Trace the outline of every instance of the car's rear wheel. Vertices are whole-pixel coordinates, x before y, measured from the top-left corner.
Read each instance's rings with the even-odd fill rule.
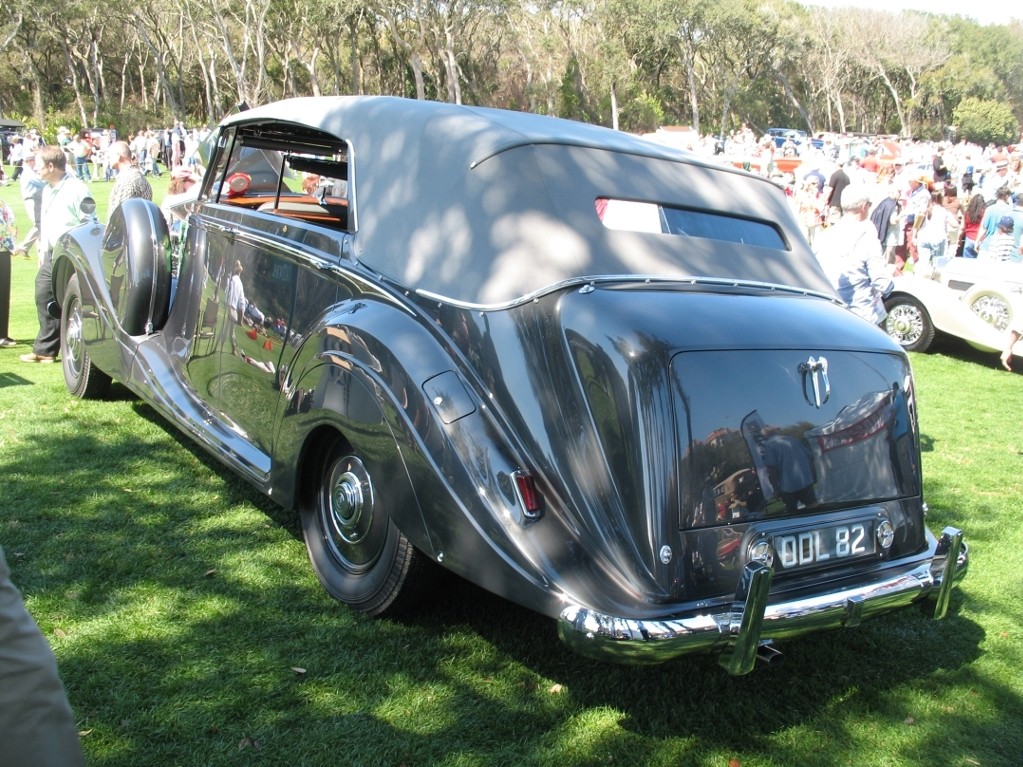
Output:
[[[904,348],[909,351],[924,352],[929,348],[935,338],[935,328],[926,310],[920,302],[910,296],[899,295],[888,298],[885,302],[887,313],[884,326],[886,332]]]
[[[990,288],[979,288],[971,291],[965,299],[972,311],[997,330],[1006,331],[1011,325],[1013,313],[1011,303],[1001,291]]]
[[[94,399],[103,397],[109,389],[112,379],[93,365],[86,346],[84,334],[85,311],[83,307],[81,290],[78,275],[74,274],[67,285],[61,316],[61,358],[64,377],[67,389],[73,396],[84,399]]]
[[[326,450],[318,451],[323,457],[315,468],[316,488],[302,504],[301,512],[303,531],[311,562],[322,585],[332,596],[359,611],[373,616],[397,610],[404,606],[414,575],[424,563],[425,558],[395,526],[375,490],[373,480],[366,465],[344,440],[337,438]]]

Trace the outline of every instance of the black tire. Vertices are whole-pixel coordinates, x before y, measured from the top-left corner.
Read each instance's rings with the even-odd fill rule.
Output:
[[[989,288],[978,288],[970,291],[965,299],[972,311],[997,330],[1002,331],[1008,331],[1013,322],[1013,311],[1012,304],[1000,290]]]
[[[66,387],[73,396],[83,399],[99,399],[106,395],[110,387],[111,377],[94,366],[87,350],[84,333],[84,324],[86,320],[86,312],[82,302],[82,295],[78,277],[76,273],[69,281],[65,293],[61,316],[60,355]]]
[[[321,584],[330,595],[360,612],[372,617],[405,609],[415,585],[415,576],[426,565],[425,558],[395,526],[375,490],[371,476],[365,464],[343,439],[337,438],[323,451],[314,471],[315,488],[301,504],[301,518],[304,536],[311,563]]]
[[[907,351],[926,352],[935,339],[935,329],[927,311],[919,301],[907,295],[895,295],[885,301],[885,308],[888,313],[884,325],[885,331]]]

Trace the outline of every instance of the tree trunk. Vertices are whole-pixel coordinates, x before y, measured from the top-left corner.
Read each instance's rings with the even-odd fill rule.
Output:
[[[30,55],[26,52],[25,57],[25,66],[29,75],[27,79],[32,90],[33,116],[41,131],[45,126],[45,112],[43,102],[43,97],[40,74],[38,68]]]
[[[900,135],[906,137],[910,136],[908,123],[904,108],[897,90],[885,71],[881,70],[879,74],[882,81],[892,97],[901,128]]]
[[[619,109],[617,95],[616,83],[612,81],[610,88],[611,115],[612,127],[613,130],[619,130]]]
[[[415,84],[416,96],[417,100],[424,100],[426,99],[422,60],[418,53],[413,51],[410,58]]]
[[[685,69],[688,94],[692,116],[692,127],[699,136],[700,130],[700,115],[696,72],[695,63],[696,52],[684,37],[680,36],[675,39],[675,46],[680,60],[683,64]]]
[[[810,134],[814,134],[814,127],[808,113],[795,94],[788,79],[779,67],[772,67],[772,70],[777,80],[781,84],[786,97],[793,106],[799,112],[805,123]]]
[[[76,102],[78,106],[82,125],[86,127],[90,123],[82,97],[76,68],[75,68],[71,50],[65,37],[61,42],[61,46],[65,56],[65,60],[67,67]]]
[[[313,96],[317,97],[322,95],[316,71],[316,62],[321,52],[321,47],[317,44],[311,53],[308,61],[302,62],[308,73],[310,81],[310,86]]]
[[[101,54],[99,48],[99,42],[94,36],[90,38],[89,51],[90,64],[93,75],[91,79],[93,94],[93,122],[95,125],[98,121],[98,117],[103,100],[103,96],[106,92],[104,68]]]

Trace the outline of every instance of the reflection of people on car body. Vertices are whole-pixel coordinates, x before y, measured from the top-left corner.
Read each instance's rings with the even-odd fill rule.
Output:
[[[232,354],[238,354],[237,341],[235,335],[235,328],[241,324],[246,303],[244,288],[241,279],[243,268],[240,261],[236,260],[231,278],[228,283],[225,297],[228,309],[221,332],[218,347],[222,349],[224,340],[229,340]]]
[[[795,510],[801,502],[806,507],[817,505],[813,487],[814,473],[809,454],[803,442],[795,437],[776,432],[766,438],[760,445],[765,465],[774,470],[778,493],[789,510]]]

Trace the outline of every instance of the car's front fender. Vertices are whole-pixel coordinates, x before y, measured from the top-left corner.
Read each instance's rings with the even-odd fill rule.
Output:
[[[53,291],[58,305],[63,306],[67,284],[73,274],[78,273],[83,276],[80,280],[83,290],[88,290],[91,295],[98,284],[97,277],[101,278],[103,273],[102,263],[100,257],[102,243],[106,227],[97,221],[89,221],[69,231],[60,237],[55,247],[52,259],[51,278]]]

